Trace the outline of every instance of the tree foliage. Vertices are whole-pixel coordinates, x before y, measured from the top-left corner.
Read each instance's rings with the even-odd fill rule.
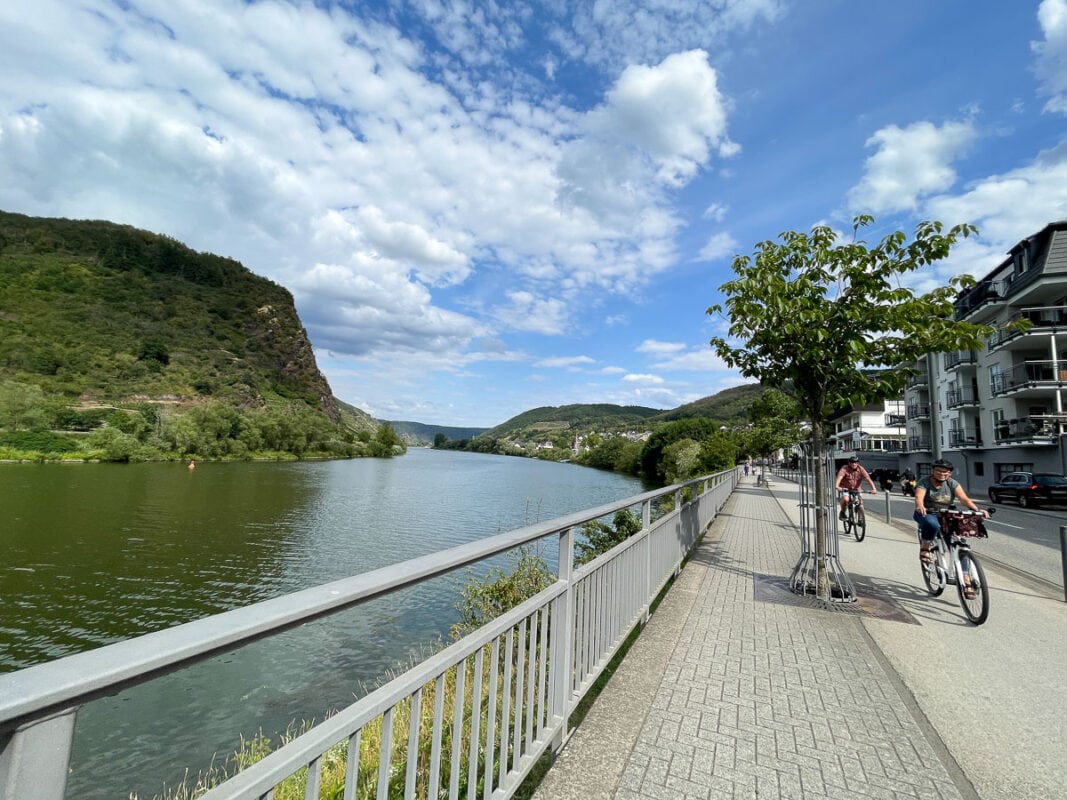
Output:
[[[807,433],[799,424],[804,415],[800,406],[796,399],[778,389],[771,388],[753,402],[749,410],[751,426],[743,432],[743,449],[750,454],[758,456],[766,456],[780,449],[787,448],[799,443],[806,437]]]
[[[956,320],[954,300],[959,290],[974,283],[968,276],[957,277],[927,293],[917,294],[900,283],[901,277],[948,257],[954,244],[977,230],[971,225],[958,225],[945,232],[940,222],[921,222],[910,242],[901,230],[887,235],[873,248],[854,238],[860,230],[875,223],[871,216],[858,216],[854,221],[852,242],[838,243],[838,234],[826,226],[815,226],[810,233],[789,231],[780,235],[781,242],[767,241],[757,244],[755,258],[739,255],[732,264],[737,277],[721,286],[730,323],[729,335],[738,345],[717,336],[710,343],[728,364],[770,386],[792,385],[806,414],[824,420],[836,408],[899,396],[909,373],[905,367],[932,351],[966,350],[979,345],[990,332],[989,328]],[[723,309],[715,304],[707,312],[718,315]]]
[[[641,530],[641,520],[626,508],[615,513],[611,525],[595,520],[585,524],[579,531],[582,537],[576,540],[575,548],[576,564],[585,564]]]

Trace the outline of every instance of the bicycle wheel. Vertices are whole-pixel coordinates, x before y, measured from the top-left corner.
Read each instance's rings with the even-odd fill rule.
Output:
[[[971,553],[968,557],[970,563],[968,573],[970,577],[970,587],[974,593],[975,597],[969,600],[965,595],[966,587],[959,581],[957,587],[960,603],[963,610],[968,619],[975,625],[981,625],[987,620],[989,612],[989,594],[984,572],[979,560]]]
[[[928,591],[931,596],[936,597],[940,596],[943,592],[946,584],[944,573],[938,570],[939,554],[940,547],[936,545],[930,550],[935,559],[930,563],[923,562],[920,556],[920,563],[923,579]]]
[[[865,537],[866,529],[865,511],[861,505],[855,512],[855,521],[852,532],[858,542],[862,542]]]

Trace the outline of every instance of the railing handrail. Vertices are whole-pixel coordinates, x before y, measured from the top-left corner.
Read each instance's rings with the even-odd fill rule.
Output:
[[[259,602],[0,676],[0,732],[28,717],[39,716],[128,687],[341,610],[359,603],[500,554],[565,529],[577,526],[701,481],[696,480],[626,498],[615,502],[527,526],[353,576]]]

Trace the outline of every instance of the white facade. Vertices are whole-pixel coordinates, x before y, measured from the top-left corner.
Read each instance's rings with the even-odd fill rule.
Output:
[[[830,420],[830,437],[833,441],[834,459],[837,464],[841,464],[853,455],[857,455],[868,470],[879,469],[898,469],[899,456],[905,451],[906,438],[905,427],[905,402],[900,400],[847,409]]]

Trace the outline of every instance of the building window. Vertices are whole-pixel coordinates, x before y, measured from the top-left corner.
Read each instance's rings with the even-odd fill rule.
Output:
[[[974,476],[979,477],[984,476],[984,462],[976,461],[973,466],[974,466]]]

